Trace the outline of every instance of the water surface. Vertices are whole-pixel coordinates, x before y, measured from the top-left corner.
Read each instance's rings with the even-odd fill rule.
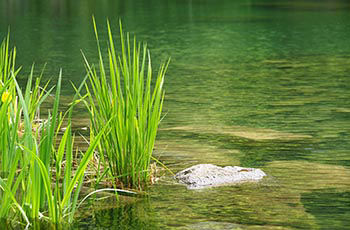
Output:
[[[268,178],[261,183],[208,189],[201,191],[190,191],[174,182],[169,175],[164,176],[159,183],[149,189],[150,197],[121,205],[112,205],[90,211],[90,215],[82,216],[72,228],[113,229],[291,229],[349,229],[350,209],[350,144],[349,139],[350,93],[350,3],[344,0],[330,1],[216,0],[131,0],[127,1],[105,0],[53,0],[49,1],[37,0],[21,1],[15,0],[0,2],[0,35],[4,37],[10,25],[12,41],[18,48],[18,63],[24,67],[23,73],[28,73],[31,63],[36,62],[37,72],[46,63],[45,79],[57,79],[59,69],[63,67],[64,79],[64,97],[69,99],[73,91],[69,82],[79,83],[85,75],[81,54],[81,49],[92,62],[96,61],[96,46],[92,29],[91,16],[95,15],[100,30],[102,43],[106,42],[105,19],[110,18],[116,32],[118,19],[122,19],[125,29],[148,43],[155,68],[162,61],[171,56],[172,60],[166,79],[165,117],[161,125],[157,141],[156,155],[174,171],[199,163],[211,163],[221,165],[239,165],[247,167],[260,167],[268,173]]]

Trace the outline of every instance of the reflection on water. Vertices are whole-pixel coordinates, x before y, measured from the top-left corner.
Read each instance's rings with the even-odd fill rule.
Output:
[[[316,217],[316,220],[319,226],[323,226],[324,229],[331,225],[333,229],[350,229],[348,223],[350,212],[350,192],[340,192],[329,190],[315,190],[315,191],[308,193],[303,194],[301,198],[305,208],[307,211]]]
[[[10,24],[12,38],[18,49],[18,63],[24,65],[24,72],[28,72],[33,60],[41,67],[47,61],[46,78],[57,78],[59,67],[64,69],[64,96],[68,101],[73,91],[69,81],[78,84],[85,75],[80,48],[91,61],[96,61],[96,50],[90,15],[95,14],[101,33],[102,44],[106,41],[104,26],[106,16],[115,24],[121,17],[127,30],[138,35],[139,39],[148,42],[155,67],[168,56],[172,58],[166,81],[165,119],[161,122],[155,154],[174,171],[199,163],[212,163],[220,165],[239,165],[249,167],[260,167],[268,173],[269,177],[261,183],[208,189],[201,191],[190,191],[174,182],[169,174],[163,177],[159,183],[149,189],[149,198],[112,207],[107,206],[88,212],[83,211],[82,216],[72,228],[161,229],[276,229],[292,228],[313,229],[346,229],[348,225],[350,196],[350,143],[349,139],[350,97],[350,27],[349,2],[344,0],[329,1],[293,0],[245,0],[241,1],[223,0],[150,0],[146,1],[134,0],[127,1],[101,0],[52,0],[48,1],[32,0],[25,2],[16,0],[0,2],[0,36],[4,36]],[[86,119],[79,118],[75,125],[79,130],[88,125]],[[78,108],[76,115],[85,118],[84,109]]]

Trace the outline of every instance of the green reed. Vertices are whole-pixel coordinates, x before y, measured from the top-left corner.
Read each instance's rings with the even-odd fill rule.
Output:
[[[52,112],[48,117],[47,121],[43,124],[40,140],[32,145],[32,149],[23,146],[27,153],[30,153],[31,159],[30,167],[33,171],[31,174],[31,180],[32,184],[31,189],[32,192],[28,194],[32,201],[32,218],[38,218],[39,216],[42,198],[45,197],[44,202],[48,207],[48,218],[51,222],[56,223],[63,221],[67,215],[70,223],[73,219],[73,216],[76,208],[78,197],[83,180],[85,170],[102,135],[106,130],[106,128],[102,130],[90,144],[88,149],[80,160],[73,158],[73,146],[74,138],[71,134],[71,111],[76,102],[74,101],[68,113],[69,114],[67,127],[60,141],[57,150],[55,147],[58,131],[62,124],[64,116],[58,114],[58,110],[61,82],[61,74],[60,74],[56,90],[55,101]],[[17,85],[18,92],[21,103],[23,107],[26,130],[31,125],[27,111],[25,102]],[[73,176],[72,169],[73,159],[78,165]],[[34,139],[32,140],[38,140],[38,137]],[[54,171],[55,175],[50,172]]]
[[[104,59],[101,50],[95,21],[93,18],[94,29],[98,47],[99,63],[97,68],[89,64],[83,54],[89,78],[89,83],[86,87],[88,94],[89,101],[88,108],[90,113],[91,125],[91,141],[106,126],[106,122],[110,120],[110,132],[103,135],[98,146],[100,161],[99,167],[104,168],[112,178],[115,186],[120,186],[139,187],[143,184],[148,182],[150,178],[150,164],[158,127],[160,121],[164,96],[163,86],[165,74],[170,60],[162,64],[154,80],[152,79],[153,71],[152,71],[150,54],[145,44],[138,43],[135,38],[131,41],[129,34],[124,34],[120,23],[120,44],[121,53],[117,54],[113,37],[109,22],[107,20],[108,34],[108,57]],[[104,60],[108,62],[106,69]]]
[[[20,70],[15,70],[15,49],[9,50],[9,37],[7,37],[1,45],[0,54],[0,94],[1,98],[0,107],[0,218],[9,220],[24,221],[28,224],[39,219],[45,219],[53,223],[65,221],[72,222],[77,205],[78,198],[83,181],[85,170],[103,134],[108,134],[107,126],[96,133],[94,140],[92,140],[88,149],[85,153],[81,153],[82,157],[78,159],[73,157],[74,134],[72,136],[71,121],[72,111],[75,105],[81,101],[79,92],[84,86],[84,81],[78,89],[68,110],[63,115],[59,110],[59,102],[61,86],[62,72],[60,72],[55,92],[55,101],[47,117],[41,121],[39,111],[42,104],[50,95],[54,88],[48,89],[48,83],[44,87],[40,86],[41,76],[37,77],[33,84],[34,72],[33,66],[24,91],[17,83],[16,76]],[[63,135],[59,134],[64,120],[68,122]],[[78,166],[73,168],[73,161]]]
[[[16,200],[15,195],[23,177],[24,173],[17,175],[16,171],[21,157],[18,150],[16,143],[18,139],[19,113],[16,103],[12,103],[15,101],[15,87],[11,78],[11,72],[14,76],[19,72],[15,70],[15,65],[16,49],[9,50],[9,34],[3,41],[0,47],[0,93],[1,97],[0,106],[0,196],[1,200],[0,213],[0,218],[7,218],[9,215],[10,209],[14,209],[23,215],[23,218],[28,220],[21,206]]]
[[[15,69],[16,50],[15,48],[11,50],[9,47],[9,35],[1,42],[0,51],[0,93],[1,97],[0,106],[0,118],[1,116],[0,124],[0,148],[1,162],[0,173],[4,173],[10,170],[12,158],[11,157],[15,150],[15,143],[11,141],[16,133],[15,125],[9,125],[9,122],[19,122],[13,118],[16,117],[10,115],[16,113],[16,104],[14,107],[11,103],[11,99],[15,97],[15,89],[14,85],[11,80],[11,74],[16,75],[20,71]]]

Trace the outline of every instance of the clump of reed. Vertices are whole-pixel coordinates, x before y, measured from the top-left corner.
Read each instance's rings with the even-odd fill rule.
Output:
[[[72,135],[71,122],[72,109],[80,100],[78,96],[83,83],[79,88],[68,111],[63,114],[58,111],[62,76],[61,71],[56,85],[55,102],[47,117],[39,123],[39,108],[54,89],[54,87],[48,89],[48,83],[44,87],[40,86],[41,76],[37,77],[33,85],[34,67],[29,75],[26,86],[23,91],[15,79],[20,70],[15,68],[16,49],[9,49],[9,35],[0,46],[0,179],[0,219],[12,220],[20,223],[26,222],[28,227],[31,222],[41,219],[47,220],[52,223],[58,223],[64,220],[73,221],[73,217],[76,210],[79,192],[82,185],[85,170],[102,135],[108,133],[105,128],[96,134],[87,151],[78,159],[73,157],[73,151],[74,135]],[[65,117],[67,121],[67,127],[64,133],[59,134]],[[73,175],[73,161],[77,166]]]
[[[102,54],[95,20],[93,20],[98,50],[99,60],[97,67],[90,64],[84,56],[87,72],[90,79],[86,85],[88,97],[88,106],[91,123],[91,141],[105,126],[109,119],[110,132],[103,134],[98,145],[98,150],[100,154],[100,167],[105,169],[103,173],[113,180],[113,186],[140,188],[150,181],[150,164],[158,127],[160,121],[164,97],[163,82],[170,59],[161,65],[156,76],[153,76],[150,54],[146,44],[142,44],[136,41],[136,37],[130,39],[129,33],[124,35],[120,21],[120,51],[118,55],[109,21],[107,21],[108,43],[108,57]]]
[[[102,191],[117,191],[116,187],[140,188],[151,180],[152,169],[151,165],[152,153],[160,120],[164,98],[163,82],[169,61],[162,64],[154,79],[150,56],[147,46],[136,42],[136,38],[131,41],[129,34],[124,35],[120,22],[120,43],[121,53],[117,55],[109,22],[107,22],[108,30],[108,68],[106,68],[100,46],[95,20],[94,27],[98,47],[99,63],[97,69],[84,58],[88,74],[79,87],[73,86],[76,92],[68,109],[63,113],[59,111],[62,71],[60,71],[56,86],[49,88],[49,82],[41,86],[42,75],[34,77],[34,65],[28,77],[26,86],[22,89],[17,81],[17,76],[20,72],[20,68],[16,68],[16,49],[9,48],[9,35],[5,38],[0,47],[0,201],[0,220],[14,221],[21,224],[26,222],[27,228],[32,222],[42,219],[54,223],[65,221],[72,222],[76,211],[80,204],[93,194]],[[83,101],[88,109],[91,122],[89,148],[83,153],[78,151],[74,152],[74,134],[72,130],[72,112],[75,105]],[[89,194],[78,203],[79,195],[83,184],[85,172],[96,150],[99,154],[97,167],[95,188],[100,188]],[[52,93],[56,99],[44,120],[40,118],[40,107]],[[102,180],[113,183],[114,189],[97,187]],[[87,94],[82,96],[81,92],[85,87]],[[64,123],[65,129],[61,131]]]

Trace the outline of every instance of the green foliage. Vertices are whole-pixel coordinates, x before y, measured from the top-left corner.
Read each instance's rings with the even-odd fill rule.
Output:
[[[28,227],[31,222],[41,219],[54,223],[65,221],[72,222],[76,210],[80,191],[83,183],[85,171],[96,149],[100,152],[97,174],[97,183],[108,175],[113,178],[115,186],[139,187],[150,179],[150,163],[158,126],[161,115],[164,96],[163,85],[164,77],[169,61],[161,65],[153,85],[152,82],[152,72],[150,56],[146,46],[136,42],[135,37],[132,45],[128,33],[125,40],[120,23],[121,49],[121,55],[117,56],[109,23],[108,28],[109,43],[108,52],[109,68],[106,72],[98,39],[96,25],[94,20],[94,26],[99,52],[99,66],[98,71],[85,60],[88,76],[84,79],[79,88],[74,88],[76,93],[68,110],[63,114],[59,109],[62,74],[61,70],[56,86],[49,89],[47,82],[42,88],[41,83],[42,72],[38,77],[34,76],[34,65],[31,70],[24,91],[19,85],[16,79],[20,69],[15,68],[16,49],[9,49],[9,35],[5,38],[0,47],[0,201],[0,219],[12,220],[26,223]],[[74,157],[73,151],[74,139],[72,132],[72,113],[74,106],[83,100],[88,107],[91,120],[91,131],[89,148],[79,157]],[[55,100],[52,107],[45,119],[40,119],[40,107],[55,89]],[[82,98],[80,93],[84,86],[88,93]],[[62,135],[61,130],[64,121],[67,125]],[[79,205],[90,195],[107,189],[101,189],[89,194]]]
[[[99,61],[98,68],[90,65],[84,55],[86,67],[89,77],[89,84],[86,85],[89,100],[88,107],[90,113],[91,125],[91,141],[106,126],[106,122],[111,119],[110,126],[111,131],[103,135],[100,143],[98,147],[100,155],[100,162],[99,167],[103,167],[108,170],[114,181],[114,186],[119,186],[140,187],[143,183],[147,183],[150,178],[150,164],[158,127],[160,121],[164,96],[163,85],[165,73],[170,60],[161,65],[153,85],[152,84],[152,71],[150,55],[146,45],[142,45],[136,42],[136,37],[131,42],[129,34],[125,36],[120,22],[120,42],[121,54],[117,54],[109,22],[107,20],[108,32],[108,69],[106,68],[100,46],[95,20],[94,21],[94,28],[98,47]]]
[[[84,176],[85,170],[102,135],[107,133],[107,128],[101,129],[80,159],[73,159],[73,147],[74,139],[71,128],[71,118],[73,107],[79,102],[78,97],[80,91],[83,87],[85,79],[79,88],[69,109],[64,115],[58,111],[62,76],[61,71],[58,80],[53,107],[45,121],[39,119],[39,110],[41,105],[50,94],[54,88],[47,89],[47,83],[42,89],[40,82],[42,76],[39,76],[33,85],[33,68],[28,78],[24,93],[16,81],[17,70],[15,72],[15,49],[9,52],[8,36],[1,46],[0,54],[1,78],[1,84],[0,93],[1,97],[0,108],[0,198],[1,202],[0,211],[0,218],[10,220],[25,220],[27,224],[40,218],[46,219],[53,223],[64,222],[68,216],[68,222],[72,222]],[[67,127],[62,136],[59,135],[64,119],[68,114]],[[72,176],[73,161],[78,166]]]
[[[11,73],[14,77],[19,71],[15,71],[15,63],[16,49],[9,50],[9,36],[6,37],[0,47],[0,93],[1,97],[0,106],[0,196],[1,200],[0,213],[0,218],[8,218],[11,209],[18,208],[16,210],[23,214],[23,218],[27,219],[23,209],[16,199],[15,196],[24,175],[24,171],[18,174],[16,172],[22,157],[20,151],[17,147],[20,111],[17,107],[17,103],[14,83],[11,77]]]

